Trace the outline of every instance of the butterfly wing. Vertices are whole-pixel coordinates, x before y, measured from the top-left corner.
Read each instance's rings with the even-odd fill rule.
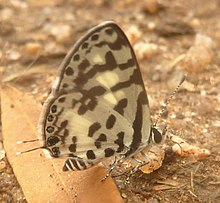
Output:
[[[100,161],[102,158],[120,154],[127,156],[134,154],[142,147],[147,145],[150,133],[150,118],[148,100],[139,68],[135,55],[131,46],[122,30],[114,22],[106,22],[90,30],[84,37],[80,39],[66,57],[61,65],[61,72],[52,87],[52,91],[44,105],[44,109],[40,121],[40,133],[44,141],[44,147],[51,152],[52,157],[72,157],[67,159],[65,170],[74,169],[73,165],[78,169],[86,168],[90,165]]]

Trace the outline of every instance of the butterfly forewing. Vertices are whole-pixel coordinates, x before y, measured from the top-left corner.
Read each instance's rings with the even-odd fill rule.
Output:
[[[40,126],[41,134],[45,143],[44,147],[50,151],[53,157],[71,157],[66,161],[77,159],[77,163],[73,161],[66,168],[67,170],[78,169],[84,169],[106,157],[117,155],[123,155],[128,156],[134,154],[139,151],[142,147],[147,145],[150,133],[150,120],[148,100],[137,61],[131,46],[122,30],[114,22],[106,22],[93,28],[82,38],[78,41],[66,57],[61,66],[61,73],[54,84],[50,95],[44,105],[44,110],[41,117]]]

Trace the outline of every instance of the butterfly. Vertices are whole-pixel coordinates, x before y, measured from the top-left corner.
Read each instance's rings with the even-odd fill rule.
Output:
[[[42,148],[48,151],[51,157],[56,158],[64,158],[63,171],[78,170],[86,169],[103,160],[109,157],[128,158],[135,158],[135,155],[139,152],[155,143],[160,143],[163,135],[156,126],[151,124],[149,103],[138,63],[134,52],[125,34],[117,24],[111,21],[107,21],[98,25],[91,29],[80,39],[76,43],[67,55],[61,65],[59,74],[53,84],[49,95],[44,104],[39,123],[39,132],[40,138],[43,142]]]

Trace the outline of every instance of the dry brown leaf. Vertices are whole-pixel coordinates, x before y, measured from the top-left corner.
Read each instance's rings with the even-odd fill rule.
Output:
[[[155,190],[170,190],[179,188],[185,185],[183,184],[182,184],[174,180],[168,179],[167,180],[161,181],[157,180],[156,183],[157,181],[158,185],[156,185],[152,188]]]
[[[168,185],[156,185],[152,188],[157,191],[163,190],[166,190],[175,189],[175,187]]]
[[[58,203],[63,202],[67,203],[72,202],[123,202],[119,192],[111,178],[109,178],[104,182],[99,181],[106,175],[106,170],[100,165],[96,166],[84,171],[74,172],[62,172],[62,166],[65,160],[59,159],[46,159],[43,154],[43,150],[39,150],[20,155],[16,155],[16,152],[22,151],[36,147],[36,144],[22,144],[18,145],[16,142],[23,140],[29,140],[37,137],[36,127],[38,120],[41,107],[28,95],[19,91],[15,88],[10,86],[6,86],[2,89],[1,96],[2,118],[3,138],[4,146],[8,159],[21,186],[28,202],[40,203],[49,202]]]
[[[186,142],[186,141],[179,137],[174,135],[169,135],[169,139],[170,139],[175,143],[172,147],[172,151],[182,157],[195,157],[199,159],[203,159],[210,155],[212,153],[209,150],[198,147],[190,144]]]
[[[144,173],[148,174],[151,173],[156,170],[162,166],[162,164],[165,154],[164,150],[160,147],[162,146],[151,146],[151,148],[146,148],[145,150],[141,151],[146,155],[147,159],[146,161],[145,157],[141,154],[140,153],[136,155],[136,159],[137,159],[143,162],[148,162],[150,159],[150,162],[145,164],[144,166],[140,167],[140,170]],[[129,165],[133,166],[134,167],[138,165],[139,164],[135,162],[135,163],[131,161],[128,161]]]

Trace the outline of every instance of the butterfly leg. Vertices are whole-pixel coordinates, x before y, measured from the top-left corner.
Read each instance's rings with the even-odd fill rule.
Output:
[[[123,160],[124,160],[125,156],[121,156],[118,160],[116,156],[115,159],[113,163],[111,165],[110,169],[109,169],[107,174],[105,176],[101,181],[103,182],[104,181],[109,177],[116,166]]]
[[[129,177],[127,177],[125,182],[128,183],[129,183],[129,180],[133,174],[137,172],[139,169],[140,168],[145,165],[151,162],[151,159],[150,158],[145,155],[147,154],[144,154],[141,150],[140,154],[143,156],[144,160],[144,161],[138,159],[133,156],[133,157],[130,158],[135,161],[137,164],[136,166],[132,168],[128,176]]]

